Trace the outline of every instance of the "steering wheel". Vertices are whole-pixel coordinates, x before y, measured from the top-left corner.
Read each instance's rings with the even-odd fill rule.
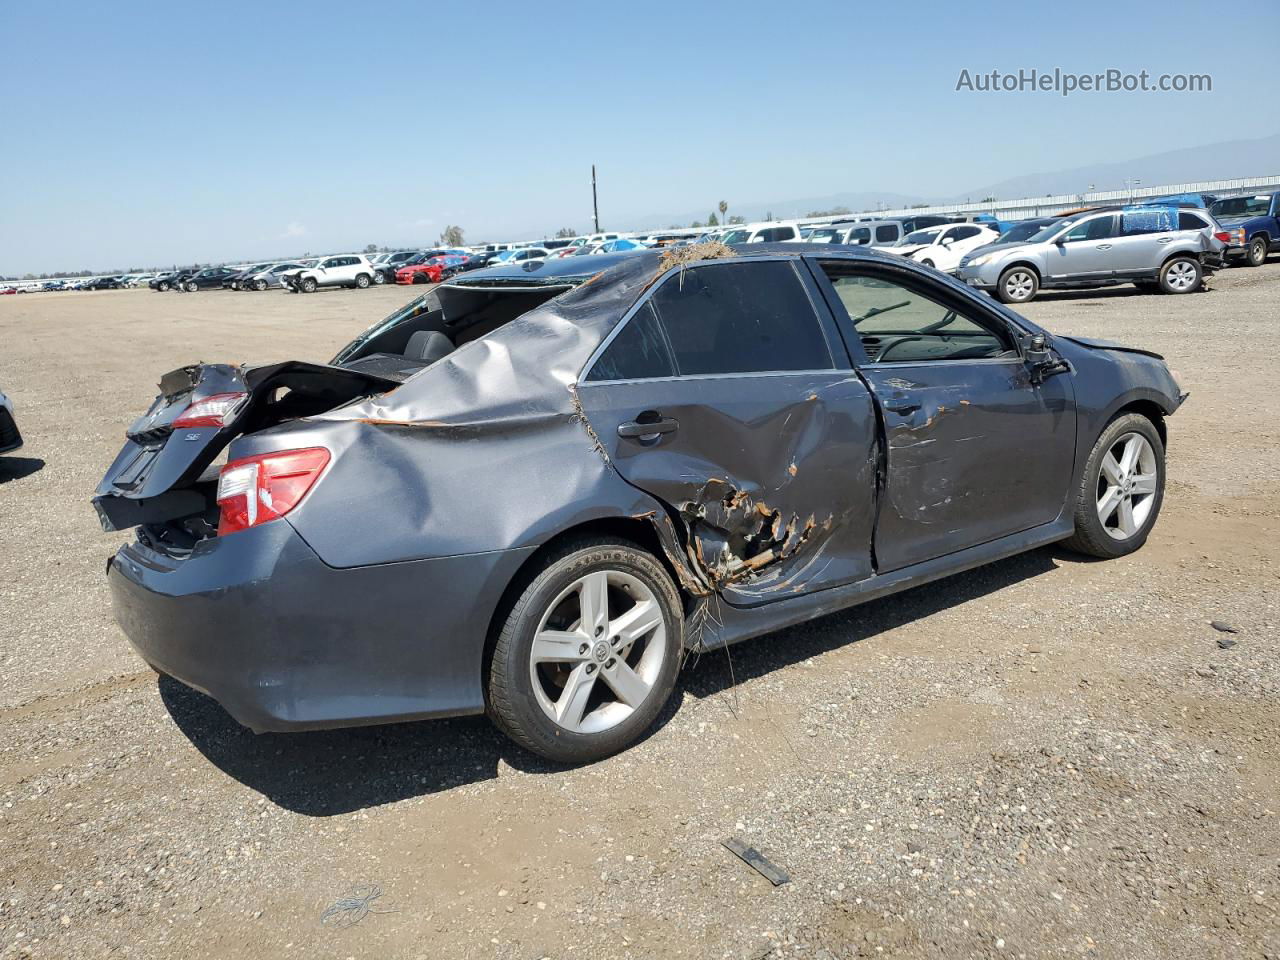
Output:
[[[886,362],[886,358],[890,351],[903,344],[909,342],[918,341],[924,338],[918,335],[908,335],[894,338],[887,343],[881,346],[873,362]]]

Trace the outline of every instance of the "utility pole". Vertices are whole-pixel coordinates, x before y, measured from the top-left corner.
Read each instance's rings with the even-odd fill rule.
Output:
[[[591,164],[591,214],[595,219],[595,232],[600,233],[600,201],[595,198],[595,164]]]

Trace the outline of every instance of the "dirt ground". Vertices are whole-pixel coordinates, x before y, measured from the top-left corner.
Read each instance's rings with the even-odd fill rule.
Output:
[[[1192,397],[1170,422],[1169,485],[1162,516],[1146,548],[1122,561],[1092,562],[1048,548],[703,657],[690,665],[653,735],[617,758],[575,770],[556,769],[512,747],[481,718],[311,734],[254,736],[208,699],[145,669],[111,619],[103,565],[122,535],[101,533],[88,500],[131,420],[149,405],[159,374],[190,361],[322,359],[422,287],[292,294],[89,292],[0,297],[0,384],[15,402],[27,445],[0,463],[0,956],[173,958],[904,957],[1280,958],[1280,566],[1280,262],[1221,273],[1207,294],[1145,297],[1132,290],[1044,295],[1024,311],[1054,331],[1104,337],[1161,351]],[[792,875],[776,889],[720,846],[729,835],[741,835]]]

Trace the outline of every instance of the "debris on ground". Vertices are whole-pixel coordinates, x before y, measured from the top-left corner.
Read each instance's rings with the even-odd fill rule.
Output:
[[[736,837],[731,837],[722,842],[724,846],[776,886],[789,882],[790,878],[786,872],[766,858],[757,850]]]
[[[1210,626],[1214,629],[1220,632],[1232,634],[1240,633],[1238,629],[1222,621],[1214,620],[1210,622]]]
[[[327,907],[320,916],[320,922],[341,929],[354,926],[371,913],[394,913],[399,911],[391,909],[375,909],[372,905],[373,901],[381,897],[383,892],[379,886],[371,884],[357,884]]]

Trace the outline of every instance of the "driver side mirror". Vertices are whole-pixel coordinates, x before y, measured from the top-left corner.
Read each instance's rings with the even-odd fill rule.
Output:
[[[1024,345],[1024,357],[1030,371],[1031,382],[1038,384],[1057,374],[1066,372],[1070,369],[1066,362],[1055,356],[1049,348],[1044,334],[1034,334]]]
[[[940,243],[945,247],[950,247],[954,241],[951,237],[945,237]]]

